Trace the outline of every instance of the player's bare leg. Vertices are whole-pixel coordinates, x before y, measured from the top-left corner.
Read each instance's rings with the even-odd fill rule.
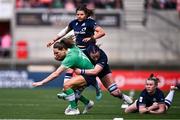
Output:
[[[102,78],[101,77],[101,81],[106,88],[107,88],[111,95],[120,99],[121,99],[128,104],[132,104],[133,102],[133,100],[128,96],[121,92],[118,88],[115,82],[112,78],[112,74],[110,73],[108,74]]]
[[[136,105],[137,99],[136,101],[125,109],[125,113],[131,113],[136,111],[137,109]]]

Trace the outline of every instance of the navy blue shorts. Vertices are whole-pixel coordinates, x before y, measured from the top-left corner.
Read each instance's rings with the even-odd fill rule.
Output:
[[[96,77],[97,76],[84,75],[82,75],[86,81],[87,82],[87,86],[93,85],[91,86],[93,86],[97,84]]]

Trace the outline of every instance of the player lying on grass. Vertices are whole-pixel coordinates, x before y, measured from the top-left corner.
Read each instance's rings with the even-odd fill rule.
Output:
[[[158,88],[158,85],[159,79],[152,74],[151,74],[149,78],[147,79],[145,84],[145,88],[141,93],[139,98],[131,105],[125,109],[125,113],[130,113],[134,112],[145,113],[157,114],[164,113],[168,110],[171,105],[173,99],[174,93],[175,91],[173,90],[177,87],[172,86],[170,91],[166,97],[165,99],[163,92]]]
[[[54,56],[56,60],[61,61],[62,61],[60,67],[56,68],[58,69],[49,75],[49,76],[42,80],[38,82],[34,82],[33,85],[35,87],[43,85],[48,82],[56,78],[69,68],[75,69],[73,68],[88,69],[93,69],[94,67],[93,65],[87,57],[74,43],[72,37],[68,37],[70,38],[65,38],[60,41],[61,42],[56,42],[53,47]],[[94,85],[96,82],[95,76],[91,75],[87,75],[83,74],[85,75],[78,75],[72,78],[66,82],[65,83],[63,88],[64,92],[67,96],[66,98],[69,102],[71,107],[71,109],[64,114],[69,115],[75,115],[80,114],[79,110],[78,110],[76,101],[75,100],[75,94],[74,90],[77,88],[86,87],[90,85]],[[81,100],[84,101],[85,104],[88,105],[90,101],[83,97]]]

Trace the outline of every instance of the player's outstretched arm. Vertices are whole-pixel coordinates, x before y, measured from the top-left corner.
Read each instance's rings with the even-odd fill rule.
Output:
[[[47,43],[47,47],[49,47],[55,43],[57,41],[67,34],[67,33],[71,31],[71,30],[68,26],[66,27],[58,33],[56,37],[52,40]]]
[[[57,37],[47,43],[47,47],[50,47],[52,45],[62,37],[57,36]]]
[[[44,85],[44,84],[49,82],[49,81],[53,80],[59,76],[62,72],[66,70],[66,68],[65,67],[61,65],[57,70],[52,73],[47,77],[41,81],[32,83],[33,86],[36,87]]]
[[[32,83],[32,86],[36,87],[44,85],[43,84],[43,82],[41,81],[37,82]]]
[[[94,69],[75,69],[75,73],[77,74],[81,74],[92,75],[96,75],[100,72],[102,71],[103,67],[97,64],[98,65],[95,65]]]

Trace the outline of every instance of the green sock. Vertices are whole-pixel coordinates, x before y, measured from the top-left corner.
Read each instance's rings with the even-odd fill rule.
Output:
[[[67,95],[67,97],[66,97],[69,102],[71,106],[71,108],[77,109],[75,108],[77,108],[77,104],[75,100],[75,95],[73,89],[69,88],[71,89],[66,89],[68,90],[64,91]]]
[[[81,96],[79,99],[80,101],[86,105],[89,103],[89,100],[82,95]]]

